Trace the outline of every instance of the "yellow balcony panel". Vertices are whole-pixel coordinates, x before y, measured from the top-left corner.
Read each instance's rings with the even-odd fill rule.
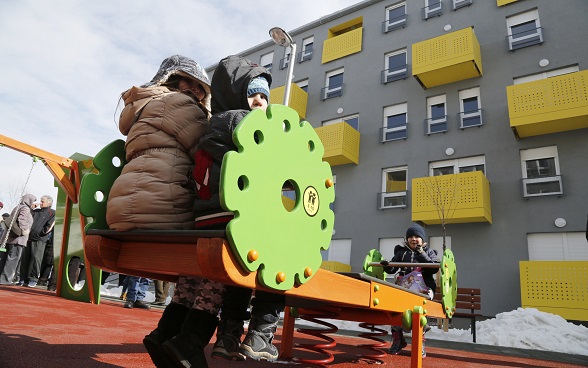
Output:
[[[588,128],[588,70],[571,73],[516,85],[507,86],[507,94],[510,125],[517,139],[578,129]]]
[[[342,122],[317,128],[315,130],[320,139],[324,147],[325,152],[322,160],[327,162],[332,166],[354,163],[358,165],[359,159],[360,133],[346,122]]]
[[[306,92],[296,84],[292,82],[290,89],[290,93],[289,106],[299,113],[298,114],[301,120],[305,119],[306,115],[308,96],[307,92]],[[270,90],[270,104],[282,104],[284,100],[284,96],[285,86],[281,86]]]
[[[564,318],[570,320],[588,321],[588,261],[519,261],[520,276],[521,304],[523,308],[535,308],[541,311],[559,315]]]
[[[424,88],[429,88],[437,86],[477,77],[482,76],[482,61],[480,47],[479,43],[474,33],[473,28],[470,27],[417,43],[412,45],[412,53],[413,75]]]
[[[497,6],[503,6],[517,1],[519,0],[497,0]]]
[[[447,224],[455,223],[487,222],[492,223],[490,192],[490,186],[488,180],[481,171],[412,179],[412,221],[421,221],[428,225],[442,223],[440,218],[443,213]]]
[[[351,265],[346,264],[336,261],[323,261],[320,267],[322,269],[328,270],[334,272],[351,272]]]
[[[323,44],[322,64],[362,51],[362,36],[363,28],[359,26],[359,28],[325,40]]]

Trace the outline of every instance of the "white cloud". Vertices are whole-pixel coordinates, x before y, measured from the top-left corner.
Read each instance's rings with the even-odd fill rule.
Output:
[[[205,67],[213,65],[225,56],[240,52],[269,40],[268,30],[275,25],[289,31],[355,4],[358,0],[334,0],[327,2],[301,0],[294,2],[262,0],[256,1],[229,0],[220,2],[185,0],[159,1],[147,0],[105,1],[58,0],[47,2],[24,0],[0,2],[0,74],[0,134],[10,137],[58,155],[68,157],[77,152],[93,156],[101,148],[114,139],[123,138],[117,128],[119,95],[133,85],[142,84],[150,80],[165,57],[176,53],[191,57]],[[0,147],[0,201],[13,205],[9,188],[24,184],[32,158],[5,147]],[[36,195],[54,194],[53,179],[48,170],[38,162],[26,190]]]

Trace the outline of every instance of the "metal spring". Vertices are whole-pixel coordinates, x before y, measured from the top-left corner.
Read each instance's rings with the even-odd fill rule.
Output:
[[[317,318],[328,318],[337,317],[336,313],[324,311],[320,311],[321,314],[304,315],[300,315],[299,318],[327,327],[323,329],[319,328],[299,328],[296,330],[300,333],[310,335],[324,340],[324,343],[310,344],[293,344],[297,348],[304,349],[324,355],[324,359],[312,359],[293,358],[293,361],[306,364],[310,364],[319,367],[326,367],[325,365],[333,362],[334,358],[333,354],[324,349],[333,349],[336,345],[336,341],[332,338],[324,334],[329,333],[335,333],[338,331],[338,327],[330,323],[323,321]]]
[[[387,341],[382,339],[376,336],[382,336],[384,337],[388,335],[387,331],[377,327],[375,325],[363,322],[359,324],[359,327],[370,330],[370,332],[362,332],[358,334],[358,336],[364,338],[372,340],[376,342],[372,344],[367,344],[357,345],[361,348],[367,349],[374,352],[374,354],[356,355],[360,359],[365,359],[371,362],[378,364],[384,364],[384,360],[382,360],[387,354],[387,352],[381,349],[387,346]]]

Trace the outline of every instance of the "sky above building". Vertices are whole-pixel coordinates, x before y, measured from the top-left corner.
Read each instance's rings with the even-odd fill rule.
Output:
[[[225,56],[239,53],[269,40],[269,29],[275,26],[290,31],[360,2],[356,0],[332,0],[326,1],[300,0],[295,2],[262,0],[253,1],[231,0],[220,1],[176,0],[168,2],[137,0],[120,1],[108,0],[94,2],[63,0],[45,2],[24,0],[0,2],[0,92],[1,134],[63,157],[69,157],[75,153],[93,156],[104,146],[114,140],[124,138],[118,130],[118,116],[122,107],[119,97],[128,88],[148,82],[154,75],[163,59],[176,53],[193,58],[205,68],[214,65]],[[56,196],[57,192],[51,175],[41,162],[33,164],[31,156],[0,146],[0,200],[5,206],[3,212],[9,211],[23,192],[35,194],[38,198],[45,194]]]

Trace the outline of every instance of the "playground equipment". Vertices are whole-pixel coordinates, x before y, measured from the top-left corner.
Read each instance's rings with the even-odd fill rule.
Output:
[[[31,156],[36,161],[41,161],[53,176],[59,189],[57,201],[55,236],[55,250],[59,250],[59,254],[56,258],[58,273],[56,294],[70,299],[98,303],[98,299],[100,284],[100,269],[93,267],[85,267],[86,281],[84,288],[80,290],[75,290],[66,277],[70,260],[75,257],[85,258],[83,246],[84,228],[86,223],[85,218],[77,215],[77,206],[81,177],[91,170],[92,161],[89,157],[76,153],[69,158],[60,156],[0,134],[0,145]],[[79,222],[80,228],[72,226]],[[59,243],[57,239],[62,239]]]
[[[363,273],[338,274],[320,268],[321,258],[320,251],[329,247],[335,217],[328,205],[335,200],[330,166],[321,160],[325,149],[309,122],[300,122],[296,111],[281,105],[269,105],[267,112],[255,110],[246,116],[235,130],[233,138],[238,150],[225,154],[221,171],[221,201],[224,208],[236,214],[224,231],[177,231],[141,230],[122,232],[110,231],[105,221],[106,205],[111,186],[125,164],[124,141],[115,141],[99,152],[94,159],[94,167],[98,172],[83,177],[79,211],[93,221],[86,225],[85,245],[86,261],[104,270],[173,281],[180,275],[200,276],[227,284],[285,294],[286,307],[280,356],[284,359],[292,359],[294,320],[297,316],[313,320],[328,318],[361,322],[372,325],[402,325],[412,331],[411,367],[421,367],[422,335],[427,316],[446,318],[453,313],[452,289],[455,282],[455,264],[450,250],[445,254],[441,266],[443,291],[447,297],[442,303],[430,302],[425,295],[409,291]],[[296,346],[326,355],[325,359],[305,362],[322,366],[333,361],[333,355],[326,350],[334,347],[334,340],[323,335],[334,330],[330,327],[318,333],[329,343],[310,346]],[[285,185],[295,189],[294,207],[284,207],[280,192]],[[368,357],[377,361],[377,354]]]

